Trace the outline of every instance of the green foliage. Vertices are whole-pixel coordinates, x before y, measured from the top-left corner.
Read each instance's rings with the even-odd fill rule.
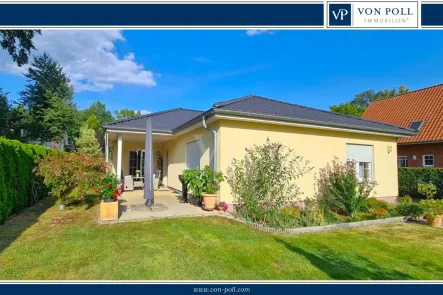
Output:
[[[38,34],[42,34],[40,30],[0,30],[0,46],[4,49],[8,51],[8,53],[12,58],[15,63],[20,67],[28,63],[29,58],[27,57],[30,55],[31,49],[35,49],[32,39]]]
[[[183,175],[185,183],[192,192],[193,196],[197,198],[201,197],[203,193],[214,194],[218,191],[220,182],[224,181],[223,172],[214,172],[209,166],[205,166],[203,170],[195,169],[187,169],[183,171]]]
[[[399,188],[399,192],[401,196],[406,195],[410,195],[414,197],[420,197],[421,195],[418,191],[418,183],[426,183],[436,185],[437,191],[434,197],[441,198],[443,197],[443,168],[422,168],[408,167],[406,168],[398,168]]]
[[[400,87],[395,87],[392,89],[387,89],[376,92],[373,90],[367,90],[357,94],[354,97],[354,99],[348,102],[337,105],[330,106],[330,109],[332,112],[355,116],[361,116],[369,105],[371,103],[378,100],[391,97],[409,92],[409,89],[403,85],[398,86]]]
[[[334,105],[330,106],[330,110],[335,113],[337,113],[354,116],[359,117],[361,117],[365,110],[365,109],[366,108],[357,106],[357,105],[350,102],[346,102],[348,103],[342,103],[338,105]]]
[[[19,105],[15,107],[13,107],[8,99],[8,92],[3,92],[3,88],[0,88],[0,136],[10,139],[24,140],[21,133],[25,112],[23,107]]]
[[[415,219],[417,219],[424,215],[424,209],[419,203],[413,202],[412,198],[408,195],[404,195],[406,196],[399,198],[399,202],[396,207],[396,210],[400,216],[409,216]]]
[[[440,200],[428,199],[426,200],[421,200],[419,204],[423,209],[425,215],[430,218],[433,219],[441,215],[443,215],[443,200]]]
[[[39,192],[42,196],[45,192],[45,188],[42,184],[40,178],[35,177],[32,173],[35,166],[34,160],[55,151],[39,146],[24,144],[14,140],[8,140],[0,137],[0,223],[3,223],[10,215],[15,213],[28,206],[30,191],[30,185],[33,180],[41,183],[41,191]]]
[[[361,211],[364,206],[366,201],[370,196],[376,184],[370,184],[367,171],[366,170],[363,181],[359,181],[355,167],[355,162],[351,161],[346,163],[342,163],[336,158],[330,163],[328,163],[326,167],[320,169],[319,176],[317,180],[318,191],[317,196],[318,199],[333,211],[344,214],[348,216],[354,216],[357,212]]]
[[[282,208],[276,208],[269,211],[266,220],[265,225],[275,228],[292,228],[313,226],[317,226],[326,224],[324,212],[318,205],[315,200],[306,199],[304,208],[293,204],[290,204]]]
[[[67,200],[67,197],[70,196],[75,188],[77,191],[76,197],[80,199],[84,198],[89,190],[105,175],[105,163],[101,157],[93,157],[84,153],[60,153],[58,154],[49,154],[42,158],[37,160],[38,166],[35,170],[36,174],[44,178],[44,182],[50,189],[51,194],[59,199],[63,205]]]
[[[113,117],[111,112],[107,109],[105,104],[99,101],[97,101],[93,103],[87,108],[79,112],[79,118],[80,122],[85,122],[89,119],[91,115],[94,115],[98,120],[100,126],[101,126],[106,123],[114,120],[114,117]],[[90,128],[95,129],[92,125]],[[100,130],[101,133],[104,130]]]
[[[76,110],[73,101],[73,97],[74,89],[65,73],[63,72],[63,68],[46,53],[35,57],[25,76],[28,82],[25,86],[25,90],[20,92],[21,102],[28,112],[26,120],[26,130],[30,139],[43,141],[58,140],[67,136],[72,137],[77,129],[75,117]]]
[[[274,214],[274,211],[282,208],[302,194],[295,181],[313,169],[309,166],[309,162],[304,160],[303,157],[295,155],[294,151],[286,147],[279,143],[273,143],[268,139],[265,144],[259,146],[255,145],[251,148],[247,148],[245,155],[241,160],[233,159],[232,164],[227,171],[227,181],[230,186],[234,201],[237,205],[236,210],[239,215],[251,221],[266,223],[269,218]]]
[[[96,135],[94,130],[89,128],[86,125],[80,128],[80,137],[76,139],[76,146],[78,150],[79,151],[95,157],[98,157],[102,155],[101,149],[99,143],[97,142]]]
[[[98,182],[97,186],[92,189],[97,195],[104,200],[118,199],[116,198],[121,195],[121,191],[123,187],[123,185],[120,186],[118,182],[117,178],[115,174],[107,174]]]
[[[418,183],[418,187],[417,191],[428,199],[432,199],[436,194],[437,193],[437,189],[435,185],[431,183]]]
[[[85,123],[86,126],[94,131],[99,134],[103,133],[103,128],[102,130],[101,124],[98,118],[95,114],[91,114],[87,119]]]
[[[115,110],[115,114],[117,119],[124,119],[136,117],[141,116],[141,113],[142,112],[129,109],[123,109],[119,110]]]
[[[365,212],[369,212],[372,210],[379,209],[379,208],[387,210],[389,209],[389,205],[387,202],[376,199],[376,198],[371,197],[364,200],[364,201],[362,205],[361,210]]]

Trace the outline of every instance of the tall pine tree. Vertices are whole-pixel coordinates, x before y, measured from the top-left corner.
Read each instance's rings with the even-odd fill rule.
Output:
[[[68,136],[72,137],[78,127],[75,119],[77,110],[73,101],[74,88],[70,83],[69,79],[63,71],[63,68],[46,53],[35,57],[25,76],[28,80],[25,86],[25,90],[20,92],[21,102],[28,112],[26,123],[26,128],[29,138],[33,140],[39,140],[42,142],[53,140],[59,141]]]

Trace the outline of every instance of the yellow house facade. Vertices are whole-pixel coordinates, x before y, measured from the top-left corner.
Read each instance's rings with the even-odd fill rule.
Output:
[[[354,160],[357,165],[357,174],[369,169],[371,181],[376,182],[375,196],[389,200],[398,196],[398,189],[396,140],[401,137],[407,137],[414,134],[413,130],[309,108],[253,95],[244,97],[214,104],[213,108],[205,112],[193,110],[175,109],[134,118],[112,122],[105,125],[108,148],[107,161],[111,162],[119,179],[127,175],[134,175],[135,171],[142,169],[145,134],[143,129],[147,116],[151,117],[153,128],[152,134],[153,142],[152,154],[154,167],[161,171],[162,185],[175,190],[181,190],[182,186],[178,176],[187,168],[202,168],[207,165],[225,174],[233,159],[241,159],[245,154],[245,148],[264,144],[268,138],[272,142],[278,142],[294,150],[296,154],[309,161],[312,171],[296,181],[305,197],[315,197],[315,178],[319,170],[336,157],[341,161]],[[231,204],[235,203],[228,184],[223,181],[219,191],[219,200]]]

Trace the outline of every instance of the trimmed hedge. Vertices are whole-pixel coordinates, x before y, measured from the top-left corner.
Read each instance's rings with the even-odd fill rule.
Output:
[[[14,140],[10,140],[0,137],[0,224],[6,221],[9,216],[21,210],[29,205],[30,186],[31,180],[39,181],[43,190],[46,190],[40,178],[36,177],[32,172],[35,166],[35,159],[43,156],[49,153],[57,152],[57,151],[37,145],[25,144]]]
[[[437,192],[436,197],[443,198],[443,168],[419,168],[409,167],[405,168],[398,168],[399,190],[400,197],[407,194],[414,197],[424,197],[418,193],[417,188],[419,182],[430,183],[434,184],[437,188]]]

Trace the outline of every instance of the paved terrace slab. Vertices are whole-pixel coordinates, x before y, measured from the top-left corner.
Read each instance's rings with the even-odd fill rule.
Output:
[[[143,190],[136,190],[132,191],[124,192],[119,200],[119,219],[116,221],[109,221],[99,222],[102,224],[127,222],[163,218],[186,217],[209,216],[219,216],[225,213],[216,210],[212,211],[204,211],[201,207],[188,203],[181,202],[181,195],[169,191],[154,191],[154,204],[152,207],[152,211],[144,205],[146,200],[143,199]]]

